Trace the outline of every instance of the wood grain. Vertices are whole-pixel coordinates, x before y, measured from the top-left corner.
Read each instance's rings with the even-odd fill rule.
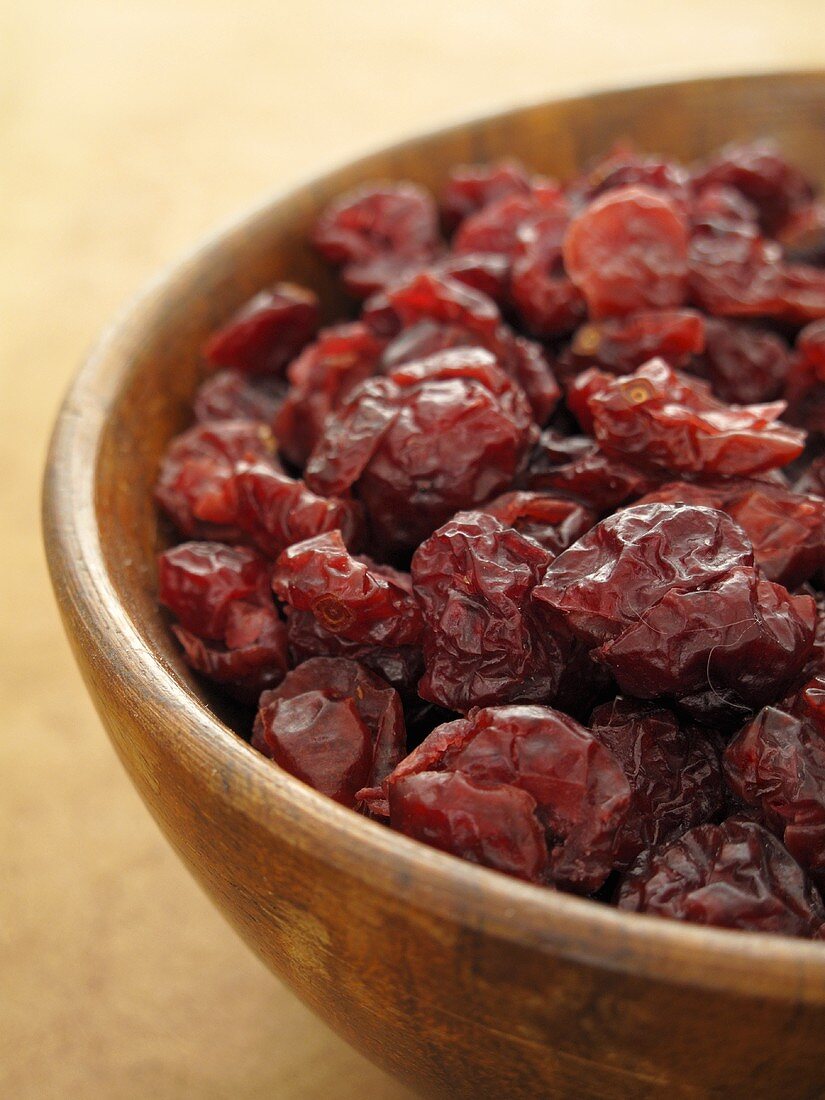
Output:
[[[142,807],[103,735],[62,636],[39,547],[38,490],[46,437],[62,392],[94,335],[145,280],[207,232],[261,196],[371,147],[447,121],[571,89],[691,73],[819,64],[825,59],[825,9],[807,0],[694,0],[687,20],[679,6],[630,0],[509,0],[421,0],[414,5],[246,0],[241,7],[218,0],[74,0],[0,4],[0,316],[0,443],[4,526],[0,541],[2,609],[0,680],[4,735],[0,743],[0,1095],[18,1099],[98,1095],[111,1100],[195,1096],[209,1100],[344,1100],[367,1093],[380,1100],[407,1094],[340,1042],[254,959],[183,870]]]
[[[218,719],[217,702],[184,668],[155,604],[153,562],[160,535],[150,493],[164,444],[182,425],[199,372],[198,348],[205,335],[257,287],[287,275],[316,287],[330,315],[342,307],[327,271],[306,246],[306,232],[324,203],[347,186],[374,177],[409,177],[436,189],[454,162],[514,153],[552,174],[568,174],[620,135],[689,160],[731,139],[772,132],[791,157],[821,179],[825,165],[825,73],[662,85],[561,101],[507,113],[405,143],[340,169],[265,207],[172,271],[127,313],[86,363],[63,408],[49,458],[45,512],[47,550],[56,592],[80,667],[122,762],[159,825],[208,893],[260,957],[346,1039],[376,1062],[425,1094],[465,1097],[812,1096],[825,1090],[825,953],[819,945],[776,937],[732,934],[631,915],[509,880],[417,844],[332,804],[258,755]]]

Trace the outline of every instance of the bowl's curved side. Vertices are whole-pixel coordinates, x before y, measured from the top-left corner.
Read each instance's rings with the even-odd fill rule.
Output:
[[[254,215],[158,282],[110,331],[84,368],[67,399],[53,438],[44,501],[46,544],[55,590],[79,664],[119,754],[146,802],[177,850],[248,942],[354,1045],[421,1088],[467,1097],[482,1094],[584,1096],[703,1095],[712,1088],[730,1095],[815,1095],[822,1085],[825,1044],[825,958],[819,946],[760,936],[747,937],[635,917],[514,882],[425,848],[331,804],[252,752],[213,713],[218,704],[185,671],[154,602],[152,563],[158,533],[150,494],[159,456],[170,435],[183,426],[198,371],[197,349],[204,334],[261,284],[286,276],[319,287],[330,317],[343,305],[328,273],[304,245],[305,233],[320,205],[341,189],[371,176],[407,176],[435,186],[451,163],[515,152],[548,172],[566,173],[624,133],[642,145],[691,157],[731,137],[775,131],[791,154],[811,170],[825,163],[820,135],[825,132],[825,78],[817,73],[692,82],[631,90],[528,108],[413,141],[331,174]]]

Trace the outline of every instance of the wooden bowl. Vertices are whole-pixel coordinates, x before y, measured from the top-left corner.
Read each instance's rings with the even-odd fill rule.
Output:
[[[155,602],[154,554],[161,538],[151,494],[160,456],[169,438],[186,424],[199,371],[197,350],[205,334],[262,285],[284,277],[317,287],[330,319],[344,307],[330,274],[306,244],[307,231],[323,204],[342,190],[370,177],[410,178],[437,188],[451,164],[515,154],[539,170],[564,176],[624,135],[646,149],[693,159],[731,139],[773,134],[792,159],[821,181],[825,175],[825,73],[798,73],[694,81],[602,93],[520,109],[407,142],[349,165],[265,206],[158,280],[112,327],[75,380],[55,429],[46,478],[44,529],[53,582],[76,657],[116,749],[142,797],[182,859],[246,941],[332,1027],[368,1057],[425,1093],[455,1097],[808,1097],[825,1095],[825,947],[792,939],[713,930],[630,914],[518,882],[432,850],[343,809],[261,758],[226,724],[237,717],[186,670]]]

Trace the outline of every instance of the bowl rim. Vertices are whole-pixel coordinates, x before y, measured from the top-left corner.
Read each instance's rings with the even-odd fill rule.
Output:
[[[160,322],[166,297],[183,288],[225,248],[265,224],[274,210],[335,179],[334,169],[272,196],[210,235],[190,253],[161,272],[114,318],[78,372],[62,403],[50,443],[44,480],[43,522],[47,559],[55,592],[75,648],[82,649],[137,702],[147,683],[155,685],[155,704],[168,713],[180,735],[179,748],[197,742],[198,753],[190,756],[209,789],[268,832],[286,808],[297,826],[296,844],[321,837],[324,843],[314,856],[384,893],[415,900],[416,907],[523,948],[594,967],[704,989],[825,1005],[825,951],[821,945],[788,937],[724,930],[631,913],[520,881],[464,861],[396,833],[325,798],[257,753],[172,674],[127,612],[107,568],[100,538],[96,502],[99,449],[106,419],[131,370],[145,328]],[[638,90],[729,84],[742,81],[777,82],[812,80],[825,93],[825,70],[777,71],[627,85],[545,100],[442,127],[381,148],[380,153],[394,153],[492,120],[501,125],[522,113],[558,103],[596,100]],[[367,167],[375,151],[345,163],[347,171]],[[252,788],[265,796],[249,798]],[[165,736],[157,726],[152,736]]]

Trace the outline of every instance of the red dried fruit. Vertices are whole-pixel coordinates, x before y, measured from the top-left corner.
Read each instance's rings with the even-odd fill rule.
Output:
[[[531,333],[540,336],[551,336],[569,332],[577,326],[585,316],[586,308],[582,294],[566,274],[562,254],[562,247],[570,222],[571,212],[569,203],[560,199],[522,226],[518,233],[513,255],[513,265],[511,275],[511,297],[520,319]]]
[[[437,728],[395,770],[387,780],[390,810],[395,813],[409,777],[423,773],[458,773],[475,786],[504,785],[528,793],[535,801],[535,815],[547,833],[549,863],[544,874],[553,883],[581,892],[593,892],[602,885],[615,863],[614,848],[617,834],[624,822],[631,799],[630,786],[616,757],[587,730],[571,718],[549,707],[512,705],[475,710],[469,717]],[[488,828],[495,823],[487,818],[484,825]],[[376,813],[384,810],[376,801]]]
[[[276,457],[275,437],[267,426],[256,420],[225,420],[196,425],[172,440],[163,458],[155,490],[155,498],[182,534],[192,537],[216,538],[225,541],[243,541],[238,524],[237,466],[244,460],[253,460],[274,474],[281,468]]]
[[[193,669],[222,686],[230,694],[244,703],[254,705],[263,691],[279,683],[289,667],[286,627],[273,606],[268,607],[237,600],[228,609],[225,632],[221,640],[204,639],[176,624],[172,629],[183,649],[186,661]]]
[[[813,371],[819,382],[825,383],[825,320],[818,320],[809,324],[798,334],[796,342],[796,349],[805,360],[813,367]]]
[[[385,341],[374,335],[363,323],[357,322],[323,329],[315,342],[304,349],[301,355],[290,364],[287,372],[290,388],[275,421],[275,430],[282,453],[296,466],[303,466],[321,434],[326,418],[358,384],[375,373],[385,346]]]
[[[688,232],[685,220],[674,203],[662,193],[632,185],[608,191],[593,202],[571,222],[563,247],[564,265],[571,280],[584,294],[591,316],[597,319],[613,315],[622,315],[646,309],[661,309],[680,306],[685,300],[687,285]]]
[[[203,423],[215,420],[258,420],[270,425],[282,402],[286,389],[283,381],[266,378],[251,380],[241,372],[233,369],[225,369],[211,375],[199,386],[194,398],[193,409],[196,420]]]
[[[782,396],[790,362],[790,353],[787,345],[781,337],[767,330],[738,322],[708,317],[705,322],[705,352],[686,369],[708,381],[715,395],[722,401],[735,404],[745,404],[771,401]]]
[[[664,850],[646,852],[624,879],[617,898],[620,909],[721,927],[820,938],[825,920],[825,906],[797,863],[773,836],[754,822],[732,817],[720,825],[703,825],[690,830]]]
[[[736,478],[729,480],[718,479],[696,484],[684,482],[670,482],[652,491],[636,503],[645,504],[654,502],[695,504],[723,510],[741,527],[753,545],[755,561],[768,578],[793,590],[816,573],[825,561],[825,501],[766,482]]]
[[[470,512],[458,514],[418,547],[411,563],[414,591],[422,609],[425,626],[423,638],[425,673],[418,687],[421,696],[456,711],[465,712],[474,706],[515,701],[542,701],[551,699],[559,682],[564,657],[557,643],[541,626],[531,609],[530,595],[553,556],[542,547],[488,515]]]
[[[493,356],[479,349],[456,349],[397,370],[385,378],[371,380],[356,389],[331,419],[305,470],[308,484],[319,492],[343,492],[352,486],[369,511],[372,529],[381,544],[394,551],[412,549],[452,513],[490,498],[507,487],[524,463],[537,433],[524,396],[497,367]]]
[[[292,774],[345,805],[354,806],[359,788],[381,784],[403,755],[405,740],[403,714],[398,694],[384,681],[355,662],[341,658],[313,658],[288,673],[279,687],[262,695],[251,744]]]
[[[576,366],[580,369],[590,366],[597,366],[614,374],[629,374],[654,357],[661,357],[673,368],[685,367],[694,355],[701,352],[705,345],[705,318],[694,310],[671,310],[646,311],[619,318],[611,318],[598,322],[589,322],[578,329],[573,337],[570,349]]]
[[[815,494],[821,497],[825,497],[825,455],[821,455],[811,463],[796,482],[794,488],[797,493],[806,494]]]
[[[723,760],[726,780],[736,796],[747,805],[756,808],[768,826],[780,835],[787,849],[796,860],[821,882],[825,881],[825,727],[809,718],[788,714],[773,707],[766,707],[735,736],[725,751]]]
[[[722,184],[708,184],[703,186],[692,197],[690,204],[690,220],[694,229],[721,230],[728,227],[750,226],[756,231],[759,215],[757,208],[750,202],[735,188]]]
[[[288,283],[280,283],[255,295],[220,329],[211,335],[202,348],[204,356],[213,366],[234,368],[248,375],[278,374],[313,336],[318,325],[318,298],[311,290]]]
[[[424,670],[423,659],[420,645],[390,646],[363,644],[350,641],[325,629],[311,612],[297,611],[287,606],[287,632],[292,662],[297,665],[313,657],[345,657],[360,664],[380,676],[399,692],[407,704],[420,703],[416,691],[418,682]]]
[[[712,314],[735,317],[755,317],[766,313],[777,314],[785,282],[780,247],[773,242],[766,242],[755,227],[748,223],[716,222],[695,227],[691,238],[689,252],[689,282],[691,299]]]
[[[184,628],[206,639],[220,639],[225,634],[230,606],[239,600],[267,606],[272,604],[270,591],[270,566],[258,553],[245,547],[231,547],[219,542],[187,542],[172,548],[158,555],[158,598],[175,616]]]
[[[396,266],[399,273],[409,261],[423,262],[435,257],[439,247],[437,213],[434,201],[426,191],[410,183],[365,185],[342,196],[327,207],[317,222],[313,235],[313,244],[333,264],[345,265],[344,278],[353,286],[360,284],[365,286],[384,285],[387,280],[386,265]]]
[[[753,551],[743,532],[723,513],[711,509],[677,504],[649,504],[625,509],[599,523],[551,563],[533,596],[555,617],[560,617],[575,635],[591,646],[603,644],[646,616],[651,608],[670,592],[689,592],[719,580],[736,567],[753,565]]]
[[[594,655],[610,669],[623,692],[644,699],[671,698],[702,724],[733,720],[781,697],[803,670],[814,640],[815,606],[810,596],[791,596],[784,587],[768,581],[754,568],[736,568],[712,583],[688,591],[672,588],[615,638],[602,645]]]
[[[570,191],[575,200],[588,202],[609,191],[631,185],[638,185],[663,193],[681,210],[686,210],[690,204],[689,174],[685,168],[677,163],[643,155],[626,143],[620,142],[615,145],[607,156],[590,166],[586,173],[571,185]]]
[[[530,402],[536,422],[544,424],[558,403],[561,392],[540,346],[515,335],[502,321],[500,313],[494,302],[485,295],[447,276],[429,272],[422,273],[389,289],[380,310],[390,309],[400,329],[407,329],[425,320],[450,328],[466,330],[468,337],[462,343],[485,348],[494,355],[499,366],[521,386]]]
[[[348,499],[319,496],[309,490],[305,484],[261,462],[238,463],[235,476],[236,502],[236,520],[244,540],[251,542],[270,558],[274,558],[289,546],[322,533],[338,529],[347,545],[355,547],[360,542],[362,531],[362,517],[358,503]]]
[[[519,484],[530,490],[556,493],[582,502],[598,514],[603,514],[647,492],[658,480],[655,476],[619,459],[605,455],[591,439],[583,436],[562,437],[550,428],[543,432],[534,448],[527,468],[519,480]]]
[[[498,162],[457,167],[451,173],[441,195],[441,214],[446,229],[451,232],[467,217],[488,205],[509,195],[518,194],[528,195],[531,190],[531,180],[524,166],[515,159],[504,159]]]
[[[577,502],[537,492],[516,491],[507,493],[484,505],[480,510],[497,519],[503,524],[536,541],[555,555],[566,549],[595,524],[597,518],[594,512]]]
[[[424,359],[443,351],[461,347],[479,347],[483,345],[477,336],[461,325],[443,324],[437,321],[422,320],[400,331],[387,345],[382,358],[382,368],[388,374],[401,366]]]
[[[780,229],[791,213],[809,203],[813,194],[811,186],[801,172],[782,157],[775,143],[762,140],[753,143],[727,146],[699,172],[694,175],[694,185],[699,191],[711,185],[733,187],[757,208],[762,227],[771,235]]]
[[[390,819],[393,827],[406,835],[464,859],[531,882],[542,883],[547,873],[548,855],[544,831],[537,818],[535,800],[525,791],[511,785],[493,783],[475,784],[459,773],[424,772],[404,777],[391,786],[389,798]]]
[[[409,584],[399,583],[398,574],[365,564],[349,555],[339,531],[332,531],[293,545],[284,551],[276,561],[271,585],[278,597],[297,610],[310,612],[327,631],[354,642],[376,646],[408,645],[417,641],[422,631],[422,617]]]
[[[723,808],[724,796],[718,751],[708,736],[697,729],[681,727],[670,710],[619,697],[595,710],[590,723],[595,736],[612,751],[621,764],[629,782],[632,794],[627,817],[618,835],[615,853],[617,865],[624,868],[646,849],[661,847],[692,827],[711,821]]]
[[[617,378],[592,368],[578,377],[568,391],[568,404],[585,429],[591,430],[603,450],[645,465],[676,472],[745,476],[787,464],[802,452],[805,438],[802,432],[775,422],[785,408],[784,402],[746,406],[731,406],[714,399],[707,384],[670,369],[662,359],[652,360],[627,377]]]

